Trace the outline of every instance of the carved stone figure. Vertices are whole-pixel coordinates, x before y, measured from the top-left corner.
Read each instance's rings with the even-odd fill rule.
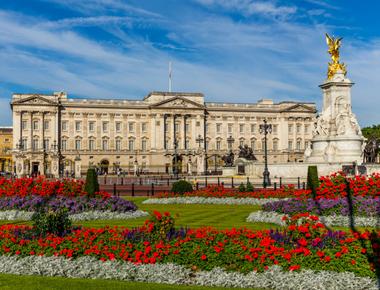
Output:
[[[248,147],[248,145],[241,146],[240,144],[239,149],[239,158],[244,158],[248,160],[257,160],[253,153],[253,152],[252,148]]]
[[[375,163],[379,152],[379,149],[380,141],[375,138],[372,137],[367,143],[364,148],[363,153],[363,163]]]
[[[231,149],[231,151],[224,156],[222,157],[222,161],[223,160],[225,164],[224,166],[227,167],[232,167],[234,164],[234,154]]]

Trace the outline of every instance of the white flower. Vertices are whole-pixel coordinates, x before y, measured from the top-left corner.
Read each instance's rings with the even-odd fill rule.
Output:
[[[75,259],[69,259],[62,257],[30,256],[26,257],[12,256],[0,256],[0,273],[27,275],[58,276],[74,278],[109,279],[170,284],[235,287],[275,289],[304,290],[316,290],[320,289],[343,290],[374,290],[378,289],[376,281],[368,277],[360,277],[348,272],[342,272],[303,270],[296,272],[283,271],[280,266],[272,266],[263,273],[253,272],[245,274],[237,272],[228,272],[220,268],[215,268],[210,271],[193,272],[183,266],[170,263],[166,264],[144,264],[136,265],[130,262],[118,261],[108,261],[104,262],[88,256]]]
[[[285,224],[282,218],[289,215],[286,215],[275,212],[269,211],[256,211],[251,213],[250,213],[246,220],[248,222],[257,222],[272,223],[281,225]],[[341,215],[332,215],[330,216],[319,216],[320,221],[326,225],[331,226],[335,226],[350,227],[350,217]],[[368,217],[358,216],[354,218],[354,226],[371,227],[379,227],[379,219],[376,217]]]

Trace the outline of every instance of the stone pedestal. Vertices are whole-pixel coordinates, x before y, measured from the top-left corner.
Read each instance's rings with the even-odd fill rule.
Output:
[[[51,174],[52,174],[54,178],[59,178],[59,160],[58,156],[54,156],[52,157],[51,168]]]
[[[236,167],[223,167],[222,170],[222,174],[223,176],[227,176],[231,177],[235,175],[236,175]]]
[[[16,173],[18,177],[21,177],[25,175],[25,171],[23,158],[19,157],[16,157]]]
[[[343,72],[337,71],[331,80],[327,80],[320,86],[323,92],[323,109],[321,114],[317,120],[316,127],[314,131],[314,136],[311,142],[312,146],[311,152],[306,157],[306,162],[311,163],[342,163],[346,162],[350,163],[354,162],[361,163],[364,139],[362,135],[360,127],[352,111],[351,102],[351,88],[353,84],[349,79],[344,76]]]
[[[76,158],[75,161],[74,168],[75,178],[81,178],[81,160],[80,158]]]

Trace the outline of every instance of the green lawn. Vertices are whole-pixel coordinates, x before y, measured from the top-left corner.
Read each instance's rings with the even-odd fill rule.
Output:
[[[93,289],[106,290],[123,289],[146,290],[172,290],[176,289],[181,290],[204,290],[208,289],[217,290],[240,289],[242,288],[203,287],[193,286],[182,286],[162,284],[135,282],[130,282],[110,280],[94,279],[95,280],[87,279],[79,279],[54,277],[27,276],[4,274],[0,274],[0,289],[5,290],[21,289],[34,290],[56,290],[60,289],[65,290]]]
[[[134,201],[140,209],[151,213],[155,210],[162,212],[169,211],[176,220],[176,226],[190,227],[193,228],[205,226],[211,226],[220,229],[239,227],[245,227],[253,229],[261,229],[271,227],[277,227],[276,225],[268,224],[260,224],[248,223],[245,221],[250,212],[260,209],[260,206],[244,205],[213,205],[191,204],[172,204],[168,205],[148,204],[142,204],[142,201],[146,199],[145,197],[137,197],[133,198],[129,197],[128,200]],[[147,218],[144,217],[139,219],[131,220],[94,221],[80,222],[81,225],[87,226],[100,227],[106,225],[115,226],[113,225],[132,227],[142,225]]]

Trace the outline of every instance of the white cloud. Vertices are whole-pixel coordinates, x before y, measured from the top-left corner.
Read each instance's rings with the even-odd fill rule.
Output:
[[[270,16],[278,16],[285,17],[292,14],[296,13],[297,9],[295,6],[279,6],[274,3],[270,1],[241,0],[195,0],[199,3],[206,6],[218,6],[230,10],[237,11],[246,16],[249,16],[257,14],[265,15]]]

